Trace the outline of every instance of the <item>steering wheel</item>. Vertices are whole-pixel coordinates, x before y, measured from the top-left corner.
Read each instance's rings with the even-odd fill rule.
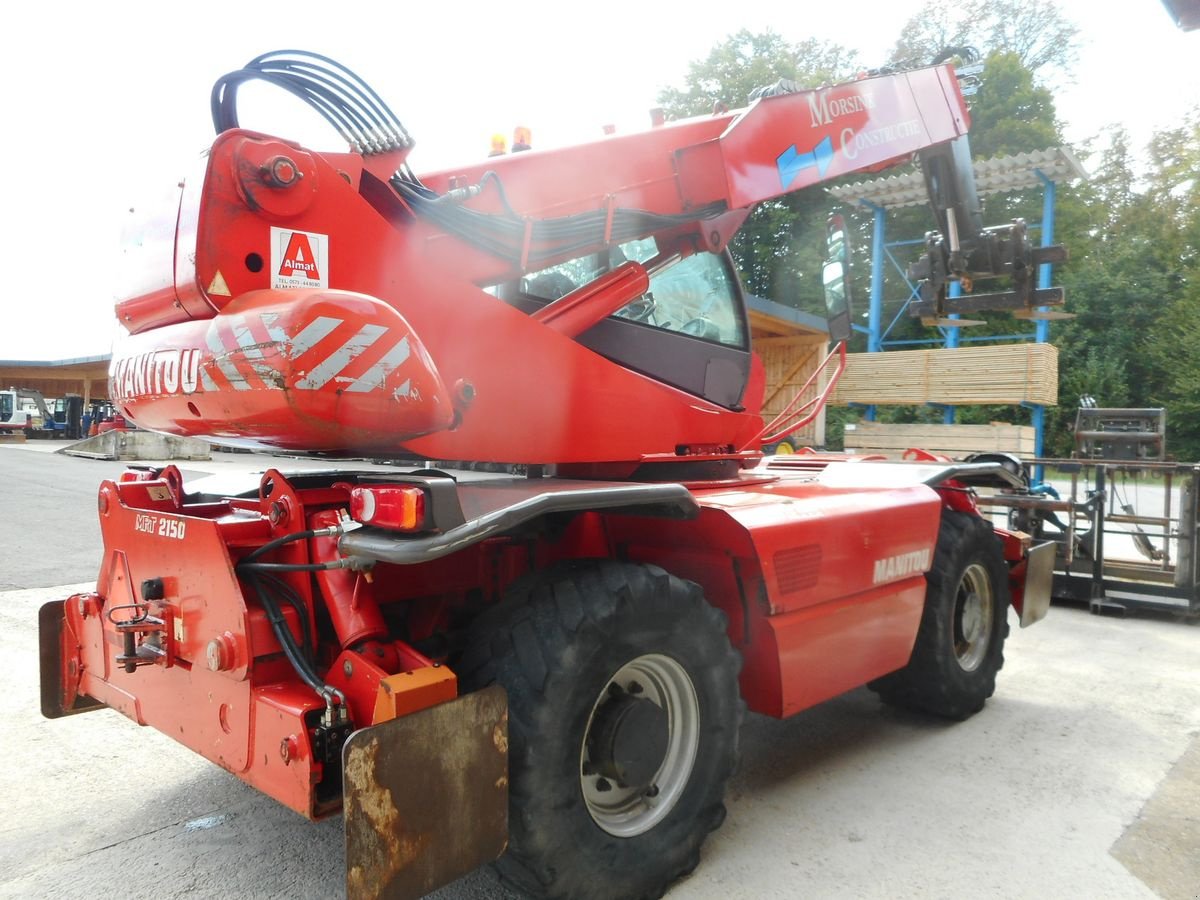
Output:
[[[618,312],[619,316],[635,322],[648,323],[655,312],[656,304],[652,293],[647,293],[629,303]]]

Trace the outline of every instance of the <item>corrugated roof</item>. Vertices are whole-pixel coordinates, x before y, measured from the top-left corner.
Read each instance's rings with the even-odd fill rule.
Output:
[[[1056,183],[1089,178],[1087,173],[1071,151],[1064,147],[1054,147],[1041,150],[976,161],[974,167],[978,191],[981,196],[1042,186],[1042,177]],[[846,203],[866,203],[890,209],[927,204],[928,198],[922,174],[916,172],[907,174],[874,179],[828,188],[830,194]]]

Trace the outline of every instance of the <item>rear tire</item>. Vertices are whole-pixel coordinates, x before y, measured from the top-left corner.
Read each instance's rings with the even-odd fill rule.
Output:
[[[499,682],[509,696],[510,811],[508,852],[495,865],[502,879],[528,895],[550,898],[654,898],[698,864],[700,844],[724,820],[723,792],[735,764],[743,706],[736,681],[741,661],[728,642],[725,615],[707,603],[699,587],[655,567],[607,561],[574,562],[529,580],[474,623],[459,671],[468,690]]]
[[[926,577],[928,585],[924,610],[910,661],[905,668],[869,683],[884,702],[961,721],[980,710],[995,690],[995,677],[1003,665],[1003,645],[1008,632],[1007,610],[1009,605],[1008,570],[1001,543],[987,521],[968,513],[944,509],[933,564]]]

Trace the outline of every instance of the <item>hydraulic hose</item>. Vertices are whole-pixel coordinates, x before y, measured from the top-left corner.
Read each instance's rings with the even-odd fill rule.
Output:
[[[304,657],[288,627],[286,620],[278,606],[256,577],[251,576],[246,578],[252,586],[267,615],[269,623],[287,658],[301,679],[320,695],[327,696],[331,689],[315,672]]]

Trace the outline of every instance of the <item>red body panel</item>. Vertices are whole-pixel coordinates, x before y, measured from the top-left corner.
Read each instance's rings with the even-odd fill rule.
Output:
[[[941,498],[920,483],[850,491],[827,488],[816,478],[784,478],[777,481],[733,489],[696,490],[704,512],[696,522],[665,523],[629,520],[613,526],[613,544],[637,559],[653,562],[705,586],[707,596],[731,617],[731,637],[743,653],[742,693],[753,710],[784,717],[905,665],[911,652],[924,600],[924,572],[928,569],[940,519]],[[888,560],[905,559],[905,565],[887,568]],[[734,571],[744,580],[739,589]]]

